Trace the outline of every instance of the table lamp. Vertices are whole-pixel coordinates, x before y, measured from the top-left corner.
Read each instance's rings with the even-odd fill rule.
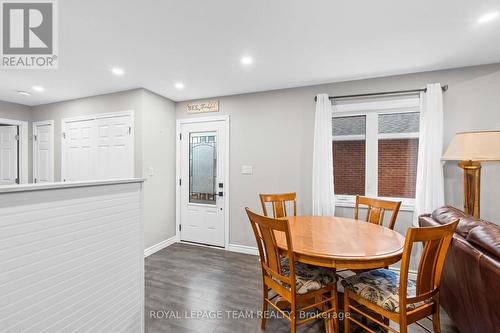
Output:
[[[452,140],[441,160],[453,160],[460,161],[458,165],[464,170],[464,212],[477,218],[480,218],[480,185],[481,161],[500,161],[500,130],[494,130],[492,131],[480,131],[457,133]]]

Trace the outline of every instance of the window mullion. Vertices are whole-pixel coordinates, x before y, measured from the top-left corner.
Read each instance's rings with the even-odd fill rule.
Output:
[[[367,196],[373,197],[377,197],[378,193],[377,189],[378,187],[378,113],[367,113],[366,124],[366,157],[365,163],[366,167],[365,172],[366,185],[365,191]]]

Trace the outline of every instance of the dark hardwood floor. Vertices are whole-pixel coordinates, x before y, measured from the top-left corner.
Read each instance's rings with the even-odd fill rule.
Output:
[[[261,332],[258,313],[261,309],[261,273],[257,256],[234,253],[222,250],[186,244],[175,244],[152,255],[145,259],[145,319],[146,332],[205,333]],[[273,318],[268,320],[266,332],[277,333],[290,331],[287,319]],[[324,331],[323,320],[317,320],[299,327],[298,332],[315,333]],[[442,310],[442,333],[454,333],[458,332]],[[409,332],[416,333],[426,332],[421,328],[413,324]],[[426,326],[431,327],[431,323],[427,321]]]

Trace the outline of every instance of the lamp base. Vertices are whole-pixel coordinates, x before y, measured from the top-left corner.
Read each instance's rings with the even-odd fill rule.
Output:
[[[471,215],[476,218],[480,218],[480,180],[481,166],[480,162],[468,161],[460,161],[458,166],[464,170],[464,209],[465,213]]]

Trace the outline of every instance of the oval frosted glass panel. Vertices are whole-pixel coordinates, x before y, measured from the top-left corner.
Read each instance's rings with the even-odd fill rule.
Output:
[[[190,133],[190,185],[189,202],[192,203],[208,204],[215,205],[216,203],[216,172],[217,168],[216,137],[216,132],[206,132],[202,133]]]
[[[417,112],[410,113],[379,114],[379,134],[396,133],[419,133],[419,120],[420,114]]]
[[[335,136],[358,135],[365,135],[366,129],[366,116],[361,116],[336,117],[333,117],[332,122],[332,135]]]

